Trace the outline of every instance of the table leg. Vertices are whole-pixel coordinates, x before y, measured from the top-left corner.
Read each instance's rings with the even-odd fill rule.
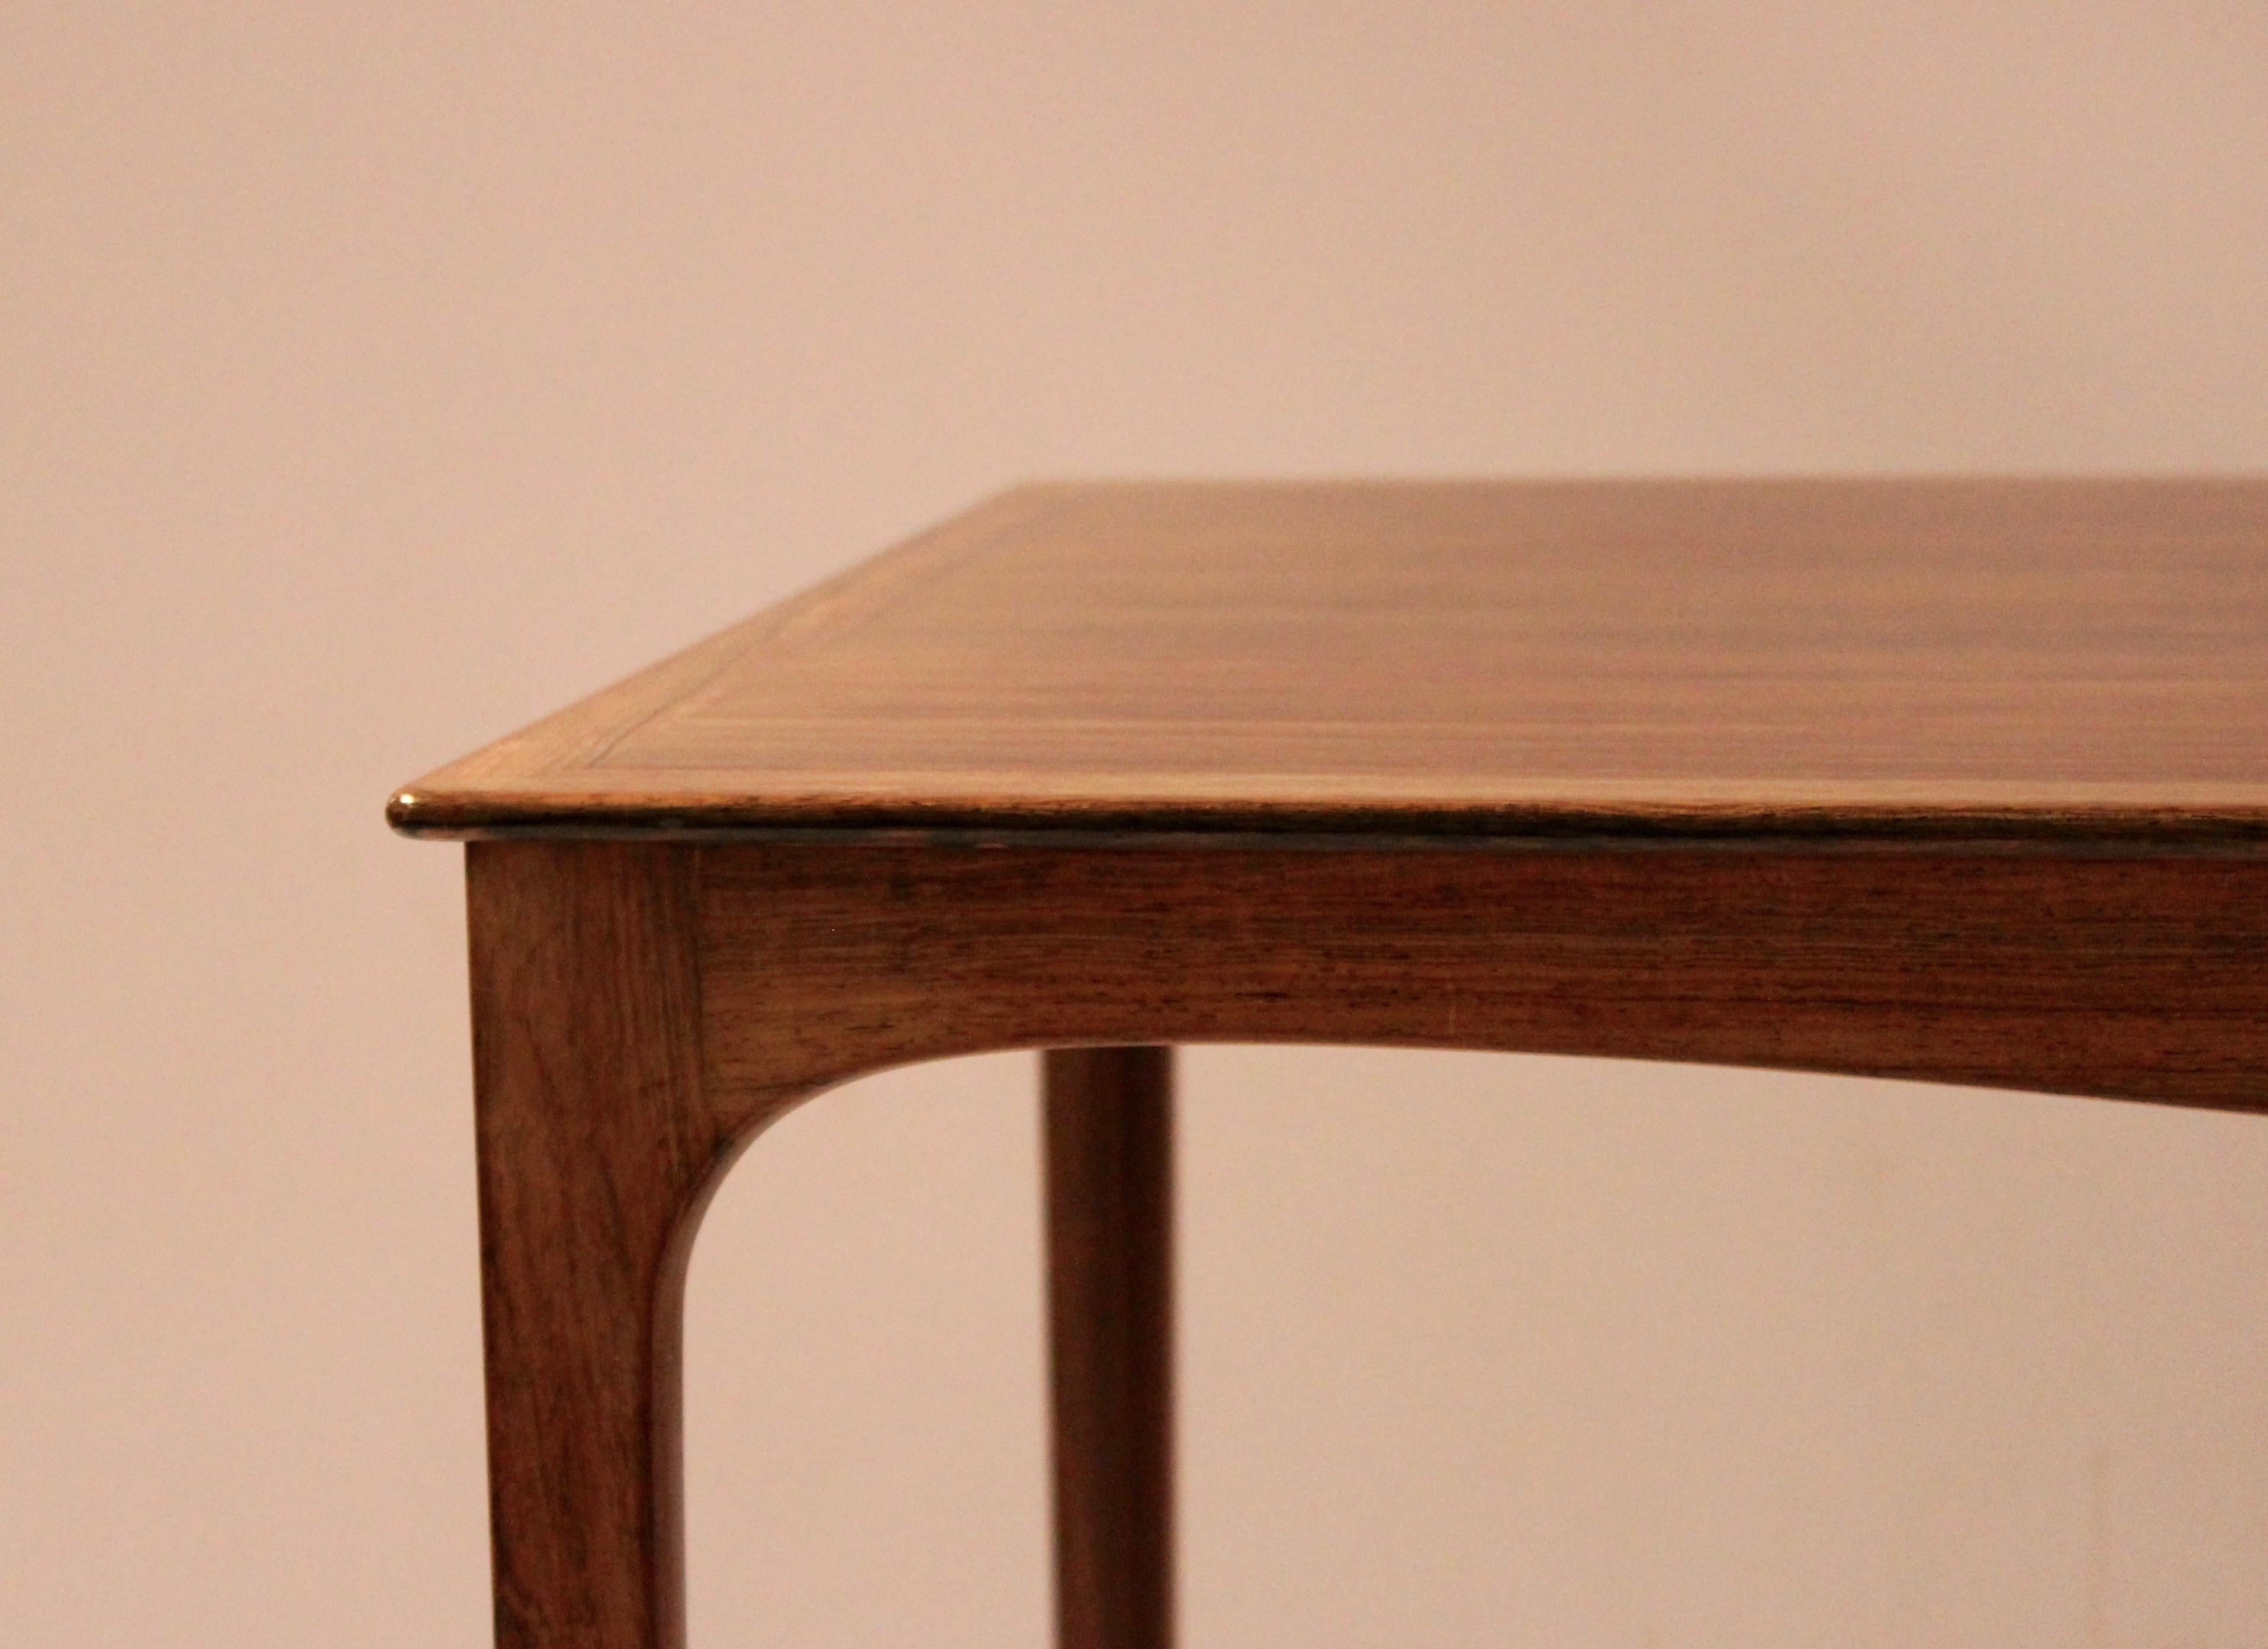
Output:
[[[685,1253],[701,1203],[730,1146],[700,1103],[701,1052],[694,886],[688,857],[644,846],[474,843],[468,868],[496,1639],[505,1649],[677,1649],[683,1640],[679,1351]]]
[[[1057,1631],[1060,1649],[1168,1649],[1172,1636],[1172,1049],[1158,1046],[1055,1049],[1042,1056],[1049,1258]]]

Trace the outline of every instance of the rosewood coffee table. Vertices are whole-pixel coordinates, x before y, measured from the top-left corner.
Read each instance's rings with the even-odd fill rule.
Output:
[[[390,818],[411,835],[467,838],[497,1631],[503,1645],[660,1649],[682,1638],[678,1328],[686,1257],[702,1208],[740,1149],[791,1105],[880,1067],[986,1049],[1045,1049],[1059,1628],[1070,1649],[1160,1649],[1170,1635],[1169,1045],[1259,1040],[1474,1048],[1792,1068],[2242,1109],[2268,1109],[2268,482],[1792,481],[1747,482],[1059,485],[1019,490],[399,792]]]

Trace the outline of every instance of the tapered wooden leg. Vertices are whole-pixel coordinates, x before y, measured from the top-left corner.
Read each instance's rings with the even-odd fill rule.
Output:
[[[1052,1394],[1057,1629],[1060,1649],[1167,1649],[1172,1638],[1172,1049],[1157,1046],[1057,1049],[1043,1056]]]
[[[505,1649],[678,1649],[683,1638],[678,1364],[684,1260],[694,1214],[725,1147],[703,1107],[692,858],[680,849],[599,843],[475,843],[468,858],[496,1632]]]

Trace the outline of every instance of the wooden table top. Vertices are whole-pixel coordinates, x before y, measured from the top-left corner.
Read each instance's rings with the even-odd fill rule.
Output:
[[[986,836],[1350,837],[1989,843],[2268,851],[2268,481],[2199,479],[1046,484],[1019,489],[400,791],[388,815],[405,832],[443,836],[942,831]]]

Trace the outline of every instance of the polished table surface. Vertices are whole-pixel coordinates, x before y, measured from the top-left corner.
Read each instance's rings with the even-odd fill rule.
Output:
[[[399,792],[390,816],[409,833],[452,836],[953,831],[981,834],[1839,839],[2268,847],[2268,482],[2238,479],[1825,479],[1628,482],[1057,483],[1020,488]]]

